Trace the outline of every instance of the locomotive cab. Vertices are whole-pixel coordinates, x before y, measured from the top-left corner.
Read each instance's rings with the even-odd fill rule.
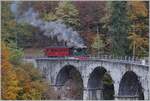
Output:
[[[72,55],[75,56],[86,56],[87,54],[87,48],[83,47],[85,48],[72,48]]]

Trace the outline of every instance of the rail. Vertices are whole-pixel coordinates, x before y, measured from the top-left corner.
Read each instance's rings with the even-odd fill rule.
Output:
[[[122,62],[131,63],[145,65],[149,65],[149,59],[147,58],[141,59],[137,57],[131,57],[127,56],[121,57],[123,56],[117,57],[110,55],[101,55],[99,56],[93,56],[79,57],[80,58],[76,57],[53,57],[39,56],[25,56],[24,59],[45,59],[43,58],[48,59],[63,59],[67,60],[65,59],[70,60],[109,60],[118,62]]]

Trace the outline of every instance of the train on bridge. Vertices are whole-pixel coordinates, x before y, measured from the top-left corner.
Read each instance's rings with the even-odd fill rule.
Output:
[[[69,48],[67,47],[62,47],[54,46],[56,47],[52,46],[54,47],[47,47],[43,49],[44,53],[44,57],[53,58],[62,58],[67,57],[67,59],[73,59],[82,60],[86,60],[93,59],[88,53],[87,51],[87,47],[78,48],[74,47]],[[105,59],[112,59],[110,60],[116,59],[114,60],[119,59],[118,61],[123,61],[120,59],[122,59],[128,62],[131,61],[129,62],[133,61],[136,62],[140,62],[142,64],[148,64],[148,59],[140,59],[133,57],[127,57],[121,58],[123,57],[119,58],[113,58],[110,54],[109,56],[107,55],[100,55],[103,57],[94,57],[94,59],[100,59],[100,58]]]
[[[88,57],[87,52],[87,48],[85,47],[79,48],[71,47],[73,48],[63,47],[46,47],[44,50],[44,55],[47,57],[71,57],[79,59],[87,59]]]

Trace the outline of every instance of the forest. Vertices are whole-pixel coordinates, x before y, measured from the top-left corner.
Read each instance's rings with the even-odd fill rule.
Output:
[[[88,54],[91,56],[99,55],[103,55],[126,56],[142,58],[147,58],[149,55],[149,1],[14,1],[16,2],[8,1],[2,1],[1,4],[1,64],[1,95],[2,99],[10,100],[14,100],[16,99],[20,100],[59,99],[59,96],[49,84],[47,80],[43,77],[42,73],[38,70],[31,64],[24,63],[22,59],[26,56],[39,56],[43,55],[42,50],[43,48],[51,46],[66,46],[67,42],[67,46],[71,45],[75,43],[79,45],[82,43],[86,46],[88,50]],[[50,27],[58,28],[58,30],[54,30],[53,34],[48,34],[52,31]],[[37,21],[31,20],[35,17],[39,17]],[[47,23],[47,26],[42,27],[42,23]],[[75,36],[71,35],[65,33],[75,33]],[[34,12],[32,14],[32,18],[30,15],[30,12]],[[56,33],[61,32],[63,33]]]

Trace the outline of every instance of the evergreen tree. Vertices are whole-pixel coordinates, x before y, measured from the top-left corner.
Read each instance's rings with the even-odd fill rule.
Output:
[[[92,48],[96,50],[98,54],[96,55],[100,55],[100,53],[103,53],[103,50],[105,46],[104,42],[101,36],[98,34],[95,38],[93,44],[92,43]]]
[[[56,13],[57,19],[61,19],[65,24],[74,28],[78,28],[79,26],[80,25],[78,15],[79,17],[79,12],[78,11],[73,4],[69,1],[63,1],[62,3],[61,1],[56,9]]]
[[[110,3],[111,7],[111,11],[110,24],[109,30],[111,34],[112,42],[112,54],[116,56],[123,56],[127,55],[129,51],[128,46],[128,42],[127,38],[128,34],[129,24],[127,13],[127,2],[123,1],[114,1]]]
[[[1,33],[2,37],[2,41],[6,42],[5,43],[5,44],[9,44],[11,46],[13,42],[13,44],[16,43],[17,47],[18,49],[19,47],[18,48],[19,44],[21,46],[19,42],[20,41],[25,41],[23,40],[25,36],[30,36],[32,33],[32,27],[27,24],[18,24],[15,18],[15,14],[14,16],[10,9],[11,7],[11,1],[2,1],[1,18],[1,22],[2,20],[1,25],[2,29]]]

